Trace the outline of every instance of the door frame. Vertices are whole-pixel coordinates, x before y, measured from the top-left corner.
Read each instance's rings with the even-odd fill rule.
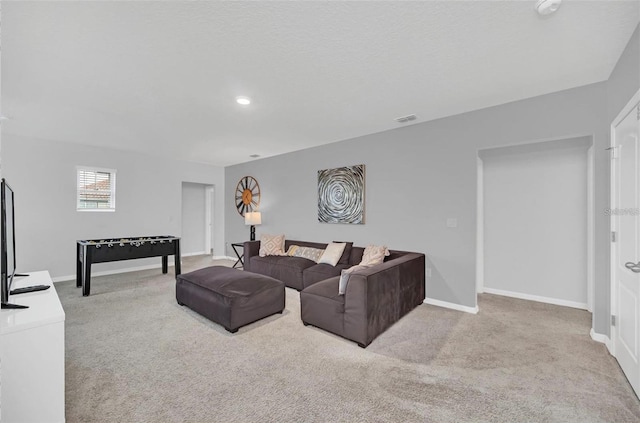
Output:
[[[213,225],[214,217],[213,215],[214,211],[214,185],[205,185],[205,228],[207,235],[205,239],[205,250],[206,254],[214,255],[213,247],[214,229]]]
[[[196,182],[188,180],[183,180],[181,183],[181,193],[184,192],[184,184],[189,184],[198,186],[200,189],[204,190],[205,198],[204,203],[204,220],[200,223],[204,226],[204,231],[206,235],[204,241],[204,250],[193,253],[183,253],[182,256],[197,255],[213,255],[214,239],[215,207],[215,185],[208,183],[200,182]],[[184,217],[181,212],[180,222],[182,228]],[[181,208],[183,207],[182,200],[181,202]]]
[[[616,303],[617,298],[615,286],[616,274],[616,252],[612,245],[611,239],[609,239],[610,253],[610,261],[609,265],[610,269],[609,279],[610,289],[610,316],[617,316],[617,310]],[[638,90],[620,112],[612,122],[610,128],[610,147],[614,152],[615,141],[616,143],[615,132],[616,128],[629,113],[632,113],[633,108],[640,102],[640,90]],[[616,199],[616,192],[614,184],[616,180],[615,175],[617,168],[612,161],[610,168],[610,199],[609,208],[614,207]],[[611,355],[616,356],[617,326],[613,325],[610,317],[610,336],[609,341],[606,345]],[[610,231],[614,233],[617,229],[615,223],[614,215],[610,215]]]
[[[482,150],[545,143],[551,143],[576,138],[591,137],[591,145],[587,150],[587,175],[585,175],[587,184],[587,306],[588,312],[593,312],[594,306],[595,262],[595,191],[594,181],[595,169],[594,138],[593,134],[577,134],[567,136],[524,141],[481,148],[477,150],[477,187],[476,198],[477,202],[476,217],[476,307],[478,294],[484,293],[484,174],[484,163],[480,154]],[[519,298],[537,300],[524,295]]]

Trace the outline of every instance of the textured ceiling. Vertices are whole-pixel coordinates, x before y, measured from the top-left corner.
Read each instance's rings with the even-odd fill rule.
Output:
[[[251,160],[250,155],[270,156],[398,127],[393,118],[416,113],[419,122],[600,81],[607,80],[640,18],[640,1],[566,1],[555,15],[542,18],[533,11],[534,1],[413,2],[2,2],[2,114],[10,118],[2,123],[3,133],[138,151],[224,166]],[[241,94],[254,99],[250,107],[238,106],[233,99]]]

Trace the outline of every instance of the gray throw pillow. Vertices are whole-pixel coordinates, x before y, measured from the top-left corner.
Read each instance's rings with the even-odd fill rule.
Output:
[[[345,295],[349,279],[352,273],[358,270],[365,269],[371,266],[356,265],[346,269],[342,269],[339,284],[339,295]]]

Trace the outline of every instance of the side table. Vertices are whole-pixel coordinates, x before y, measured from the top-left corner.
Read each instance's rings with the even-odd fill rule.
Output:
[[[242,243],[232,243],[231,245],[234,252],[237,258],[237,260],[232,267],[235,269],[239,262],[243,268],[244,264],[243,260],[244,254],[239,252],[237,248],[243,248],[244,244]]]

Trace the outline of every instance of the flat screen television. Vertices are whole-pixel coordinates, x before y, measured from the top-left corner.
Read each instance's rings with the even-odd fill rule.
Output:
[[[16,273],[15,226],[15,209],[14,192],[3,177],[0,182],[0,198],[1,202],[0,223],[0,280],[2,309],[18,309],[29,308],[27,306],[9,303],[9,296],[14,295],[47,290],[51,285],[38,285],[23,287],[11,290],[12,283],[16,277],[26,277],[30,275],[26,274],[20,274]]]
[[[15,275],[16,266],[15,243],[14,200],[14,193],[3,177],[0,184],[1,213],[0,218],[0,268],[1,266],[0,274],[1,296],[2,308],[24,308],[26,307],[8,303],[11,286]]]
[[[13,205],[14,195],[12,190],[3,177],[0,186],[1,208],[0,228],[1,234],[0,246],[1,286],[1,299],[3,307],[7,303],[16,267],[14,250],[15,246],[14,237],[14,223],[13,219],[14,207]]]

